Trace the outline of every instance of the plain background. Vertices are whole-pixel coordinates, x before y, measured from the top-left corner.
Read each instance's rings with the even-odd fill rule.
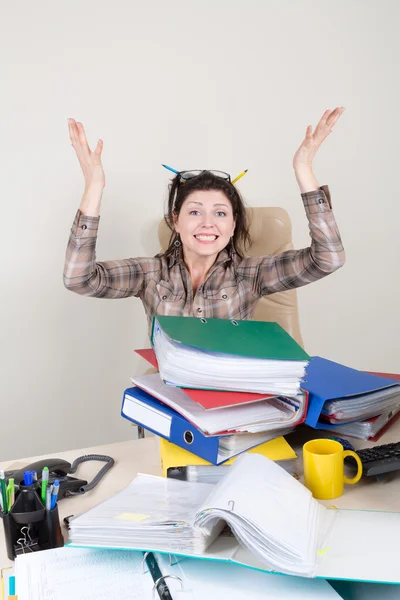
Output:
[[[399,314],[399,203],[397,179],[399,155],[399,5],[397,1],[253,0],[141,2],[134,0],[49,2],[23,2],[2,6],[1,45],[1,321],[1,403],[0,460],[133,438],[136,430],[120,417],[121,396],[132,375],[147,368],[132,350],[148,345],[146,318],[139,299],[109,301],[77,296],[63,288],[62,270],[69,231],[83,192],[83,175],[68,136],[68,116],[84,123],[92,150],[100,136],[104,141],[103,161],[107,182],[103,197],[97,256],[100,260],[155,254],[158,250],[156,227],[163,214],[169,175],[159,165],[164,162],[178,168],[216,168],[235,174],[249,168],[239,187],[249,206],[284,206],[292,218],[296,248],[309,245],[307,224],[291,162],[309,123],[315,125],[325,109],[344,104],[346,111],[314,160],[318,183],[329,185],[347,256],[346,266],[334,274],[299,291],[301,328],[307,350],[357,368],[400,372]]]

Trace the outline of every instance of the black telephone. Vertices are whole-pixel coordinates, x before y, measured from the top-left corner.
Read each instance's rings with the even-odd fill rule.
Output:
[[[37,473],[37,482],[41,482],[42,473],[43,467],[48,467],[49,471],[49,484],[52,484],[57,478],[60,483],[58,498],[59,500],[72,495],[82,494],[93,489],[106,473],[115,463],[114,459],[105,455],[98,455],[92,454],[79,457],[71,464],[63,459],[51,458],[38,461],[30,464],[19,470],[9,471],[5,473],[6,479],[13,477],[15,481],[15,486],[19,486],[24,484],[24,472],[29,470]],[[85,480],[69,476],[75,473],[80,463],[93,460],[106,463],[100,470],[90,484]]]

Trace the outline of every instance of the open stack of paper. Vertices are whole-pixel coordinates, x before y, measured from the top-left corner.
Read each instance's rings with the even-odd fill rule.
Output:
[[[335,513],[326,509],[316,501],[308,490],[275,463],[258,454],[245,454],[240,457],[230,469],[229,473],[215,486],[140,475],[121,493],[70,522],[70,540],[73,545],[118,548],[148,549],[170,551],[201,557],[228,523],[238,540],[265,564],[269,570],[278,570],[287,573],[311,576],[315,571],[317,552],[321,547]]]
[[[389,512],[328,509],[312,497],[311,492],[272,461],[258,454],[243,454],[237,459],[223,479],[215,486],[140,475],[123,491],[84,514],[73,519],[70,524],[70,540],[72,545],[116,549],[127,548],[144,551],[156,551],[232,563],[260,570],[312,577],[400,583],[398,564],[397,537],[392,534],[400,528],[400,513]],[[235,536],[225,534],[227,523]],[[357,540],[357,548],[352,544],[350,540]]]

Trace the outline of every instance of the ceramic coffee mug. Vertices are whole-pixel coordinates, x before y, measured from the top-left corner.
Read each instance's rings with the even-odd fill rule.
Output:
[[[358,482],[362,475],[362,464],[360,459],[355,452],[348,450],[345,451],[340,443],[336,441],[327,439],[316,439],[305,443],[303,447],[304,479],[305,486],[312,492],[314,498],[326,500],[333,499],[341,496],[344,490],[344,483],[349,484],[354,484]],[[356,460],[358,467],[358,471],[355,477],[351,479],[347,478],[344,474],[344,457],[351,456]]]

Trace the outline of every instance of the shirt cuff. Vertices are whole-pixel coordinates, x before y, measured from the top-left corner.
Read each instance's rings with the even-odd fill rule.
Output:
[[[320,189],[309,192],[303,193],[301,195],[304,205],[306,212],[311,213],[329,212],[332,208],[331,199],[329,188],[327,185],[324,185],[319,188]]]
[[[71,230],[72,234],[78,237],[93,237],[97,236],[98,229],[100,217],[91,216],[83,215],[79,209],[78,209],[73,222]]]

